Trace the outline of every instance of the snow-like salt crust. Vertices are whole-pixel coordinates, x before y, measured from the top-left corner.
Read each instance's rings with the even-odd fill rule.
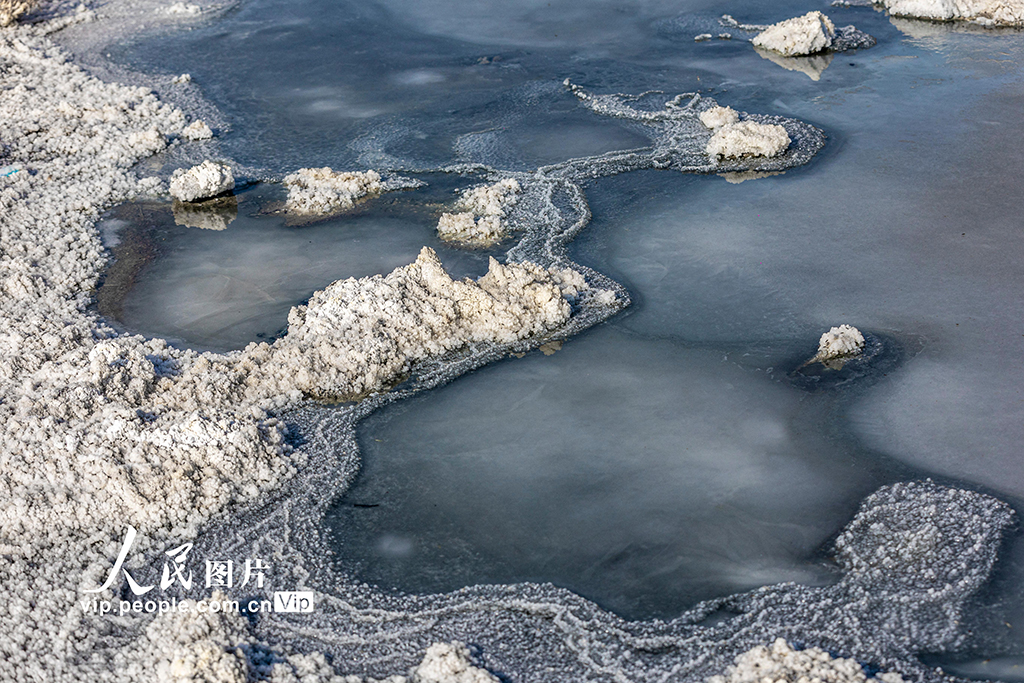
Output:
[[[986,26],[1024,26],[1024,0],[876,0],[876,4],[884,6],[889,13],[896,16],[944,21],[959,20],[971,21]]]
[[[229,354],[202,354],[170,348],[164,341],[118,335],[87,310],[104,258],[95,223],[102,209],[158,185],[155,179],[136,180],[129,169],[185,130],[185,116],[146,90],[102,82],[85,74],[41,35],[46,28],[17,27],[0,36],[0,137],[4,142],[4,165],[17,169],[0,183],[1,231],[0,448],[0,586],[0,680],[370,681],[367,675],[402,676],[414,681],[491,683],[497,670],[513,680],[698,680],[723,673],[736,656],[778,636],[929,682],[944,678],[915,659],[916,652],[950,650],[964,641],[961,608],[989,574],[1011,511],[989,496],[922,483],[892,485],[869,497],[835,545],[842,580],[824,588],[784,584],[704,603],[671,622],[628,623],[553,585],[480,586],[441,596],[388,596],[333,575],[319,531],[324,510],[359,468],[353,425],[371,410],[505,355],[534,347],[556,333],[562,339],[603,319],[629,301],[621,286],[564,258],[564,244],[588,223],[589,213],[580,183],[594,177],[644,168],[672,168],[687,172],[778,171],[807,161],[824,143],[820,131],[794,120],[756,116],[757,122],[784,127],[793,143],[775,158],[709,162],[704,147],[710,134],[698,115],[715,104],[692,93],[651,108],[638,99],[571,89],[595,113],[630,119],[649,129],[652,147],[557,163],[531,174],[513,211],[525,218],[522,240],[479,281],[452,281],[430,251],[388,275],[333,283],[292,312],[286,337]],[[317,609],[310,614],[179,613],[117,617],[84,611],[82,597],[118,598],[122,590],[81,593],[102,584],[130,523],[140,530],[126,567],[144,581],[152,580],[165,550],[194,540],[196,558],[251,552],[272,560],[274,586],[316,589]],[[351,408],[283,411],[310,394],[330,398],[368,396]],[[706,617],[723,610],[737,615],[716,626],[702,625]],[[300,429],[306,442],[296,450],[283,416]],[[460,642],[473,642],[479,653],[472,664]],[[409,374],[406,388],[383,391]]]
[[[496,243],[508,235],[508,227],[504,219],[515,204],[521,189],[519,182],[512,178],[506,178],[496,183],[477,187],[463,195],[455,204],[456,213],[445,213],[440,217],[437,228],[439,236],[445,240],[461,243],[470,246],[488,246]]]
[[[835,27],[831,20],[820,11],[811,11],[804,15],[773,24],[753,38],[752,42],[757,47],[773,51],[788,57],[809,55],[821,52],[831,47],[836,33]]]
[[[865,340],[862,333],[855,327],[844,324],[832,328],[820,337],[816,360],[829,360],[846,356],[853,356],[864,350]]]
[[[181,135],[188,140],[197,141],[211,139],[213,136],[213,132],[205,122],[201,120],[197,120],[184,128]]]
[[[380,175],[372,170],[361,172],[337,172],[328,167],[301,169],[285,177],[283,181],[288,193],[285,208],[289,212],[305,215],[325,215],[352,208],[357,200],[365,196],[380,193],[383,189]]]
[[[700,113],[700,121],[707,127],[713,130],[713,134],[706,147],[707,154],[714,159],[721,158],[738,158],[750,156],[774,157],[789,147],[791,140],[784,126],[773,124],[764,124],[753,121],[740,121],[737,112],[727,107],[713,107]]]
[[[189,169],[178,169],[172,174],[170,184],[170,193],[174,198],[184,202],[190,202],[214,197],[234,189],[235,184],[233,174],[229,166],[207,160],[200,164]],[[182,135],[186,132],[187,128],[182,130]]]
[[[729,667],[726,674],[709,677],[705,683],[762,683],[766,681],[789,683],[865,683],[867,677],[862,667],[856,660],[838,657],[834,658],[827,652],[815,647],[797,651],[782,638],[778,638],[769,646],[758,646],[738,656],[734,665]],[[905,683],[898,673],[883,672],[874,676],[884,683]]]

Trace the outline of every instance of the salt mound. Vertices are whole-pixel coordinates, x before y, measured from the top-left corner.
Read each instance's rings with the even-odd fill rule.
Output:
[[[701,112],[699,116],[701,122],[707,127],[713,129],[737,123],[739,119],[738,113],[730,107],[725,107],[717,106]]]
[[[875,4],[884,6],[890,15],[943,21],[958,20],[966,20],[989,26],[1024,26],[1024,0],[876,0]]]
[[[836,33],[835,27],[829,18],[819,11],[812,11],[802,16],[786,20],[772,25],[754,37],[752,41],[755,46],[773,51],[788,57],[809,55],[821,52],[831,47]]]
[[[786,150],[791,143],[791,139],[783,126],[774,124],[762,124],[751,121],[742,121],[717,128],[708,143],[706,149],[707,154],[713,158],[738,158],[748,156],[757,156],[772,157]]]
[[[365,196],[382,192],[382,187],[379,174],[372,170],[361,172],[335,172],[330,167],[301,169],[285,177],[283,181],[288,190],[288,196],[285,207],[288,212],[305,215],[324,215],[352,208],[357,200]]]
[[[182,137],[189,140],[196,141],[211,139],[213,135],[212,131],[204,121],[200,120],[196,120],[188,126],[183,129],[182,133]]]
[[[865,345],[865,340],[861,332],[853,326],[844,324],[837,327],[833,327],[821,336],[817,354],[815,359],[821,361],[856,355],[862,351]]]
[[[855,659],[838,657],[834,658],[827,652],[815,647],[795,651],[783,638],[777,638],[771,646],[757,646],[736,657],[734,666],[728,667],[726,674],[708,677],[705,683],[761,683],[765,681],[789,683],[813,681],[817,683],[865,683],[867,678],[862,667]],[[903,683],[903,677],[896,673],[880,673],[875,676],[883,683]]]
[[[170,194],[178,200],[188,202],[214,197],[233,189],[235,184],[231,169],[226,165],[212,162],[208,160],[199,165],[187,170],[177,169],[172,175],[170,185]]]
[[[449,643],[435,643],[428,648],[421,664],[414,670],[412,678],[414,683],[499,683],[499,679],[486,670],[473,666],[469,658],[470,652],[464,644],[457,641]]]
[[[456,202],[455,207],[460,213],[443,213],[436,228],[441,239],[452,241],[474,246],[487,246],[497,242],[507,235],[507,226],[503,220],[516,202],[522,186],[514,179],[505,179],[496,183],[475,188],[466,194]]]

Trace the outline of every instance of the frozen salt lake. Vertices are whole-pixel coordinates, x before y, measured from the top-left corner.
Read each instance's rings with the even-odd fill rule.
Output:
[[[567,76],[596,92],[699,91],[739,110],[798,118],[825,130],[829,143],[808,166],[737,184],[718,177],[648,170],[597,180],[585,187],[594,219],[569,248],[572,258],[625,284],[635,303],[612,321],[567,341],[560,352],[505,360],[375,413],[358,427],[364,467],[324,520],[343,574],[391,590],[425,594],[483,583],[554,582],[628,618],[671,617],[701,600],[783,581],[823,585],[833,580],[822,546],[843,527],[863,497],[882,484],[927,476],[992,493],[1020,509],[1024,494],[1022,383],[1024,250],[1020,221],[1024,35],[891,20],[870,8],[721,2],[571,3],[379,3],[273,2],[256,0],[194,30],[144,38],[112,51],[114,58],[146,71],[187,73],[232,122],[221,138],[226,154],[276,176],[304,166],[422,170],[465,161],[514,171],[646,144],[643,131],[628,121],[597,118],[560,85]],[[251,191],[241,192],[238,217],[224,232],[175,227],[168,206],[160,219],[166,245],[124,295],[123,323],[134,331],[223,350],[278,333],[290,307],[337,277],[387,272],[436,240],[427,217],[438,194],[402,195],[403,210],[371,210],[300,228],[247,212]],[[694,43],[694,34],[723,31],[716,20],[724,11],[750,23],[774,22],[813,9],[827,11],[838,25],[853,24],[879,39],[873,49],[835,55],[816,80],[762,58],[741,38]],[[992,676],[972,655],[1021,656],[1024,642],[997,627],[1023,627],[1024,551],[1013,537],[979,608],[979,635],[944,667],[967,676]],[[814,352],[820,333],[845,322],[901,346],[900,363],[837,387],[811,392],[788,375]],[[482,254],[447,250],[441,258],[457,275],[482,273]],[[1010,664],[995,675],[1014,679]]]

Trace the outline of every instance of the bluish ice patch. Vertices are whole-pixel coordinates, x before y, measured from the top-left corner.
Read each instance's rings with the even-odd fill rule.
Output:
[[[827,417],[826,401],[814,402],[772,371],[770,354],[752,357],[634,337],[612,326],[603,326],[568,343],[551,357],[536,353],[478,371],[438,391],[390,406],[361,425],[362,472],[328,515],[341,568],[354,577],[389,589],[416,592],[446,591],[478,583],[555,582],[629,618],[671,617],[700,600],[784,581],[820,584],[832,578],[817,550],[848,518],[865,492],[907,473],[831,437],[818,424]]]

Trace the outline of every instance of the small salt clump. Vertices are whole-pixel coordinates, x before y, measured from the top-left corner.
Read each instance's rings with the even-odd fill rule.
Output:
[[[751,121],[742,121],[717,128],[708,143],[706,149],[707,154],[713,158],[738,158],[748,156],[756,156],[773,157],[787,149],[791,143],[791,139],[783,126],[772,124],[762,124]]]
[[[853,326],[844,324],[837,327],[833,327],[821,336],[818,350],[815,360],[821,361],[858,355],[864,348],[865,340],[861,332]]]
[[[762,683],[766,681],[777,683],[797,683],[813,681],[823,683],[865,683],[867,678],[862,667],[854,658],[833,657],[821,649],[812,647],[802,650],[795,650],[782,638],[777,638],[771,646],[757,646],[736,657],[734,666],[727,667],[727,674],[709,677],[705,683]],[[897,673],[881,673],[876,677],[884,683],[903,683],[903,678]]]
[[[702,123],[708,128],[713,129],[727,125],[733,124],[739,122],[739,116],[737,112],[730,107],[715,106],[700,113],[699,117]]]
[[[285,177],[283,182],[289,191],[285,207],[288,212],[305,215],[324,215],[352,208],[357,200],[365,196],[379,193],[382,189],[379,174],[371,169],[365,172],[335,172],[330,167],[301,169]]]
[[[181,201],[194,201],[213,197],[233,189],[235,185],[231,169],[227,165],[216,163],[208,160],[199,165],[187,170],[177,169],[172,175],[170,185],[170,194],[175,198]]]
[[[165,10],[167,14],[173,15],[190,16],[195,16],[201,14],[202,10],[200,6],[194,4],[181,2],[176,2],[170,6]]]
[[[506,179],[496,183],[475,188],[456,201],[455,208],[462,210],[457,213],[445,213],[440,217],[437,229],[441,239],[476,246],[488,246],[501,240],[507,233],[507,227],[502,219],[516,202],[522,186],[514,179]]]
[[[413,670],[412,681],[416,683],[499,683],[499,679],[489,672],[472,664],[469,650],[462,642],[454,641],[450,643],[435,643],[428,648],[420,665]]]
[[[213,138],[213,132],[205,122],[201,120],[197,120],[182,130],[182,136],[186,139],[194,141],[199,141]]]
[[[173,84],[183,84],[191,82],[192,79],[190,73],[184,73],[180,75],[173,78],[172,81]]]
[[[753,38],[752,42],[757,47],[773,51],[788,57],[809,55],[821,52],[831,47],[836,34],[835,27],[829,18],[819,11],[812,11],[802,16],[786,20],[770,26]]]

